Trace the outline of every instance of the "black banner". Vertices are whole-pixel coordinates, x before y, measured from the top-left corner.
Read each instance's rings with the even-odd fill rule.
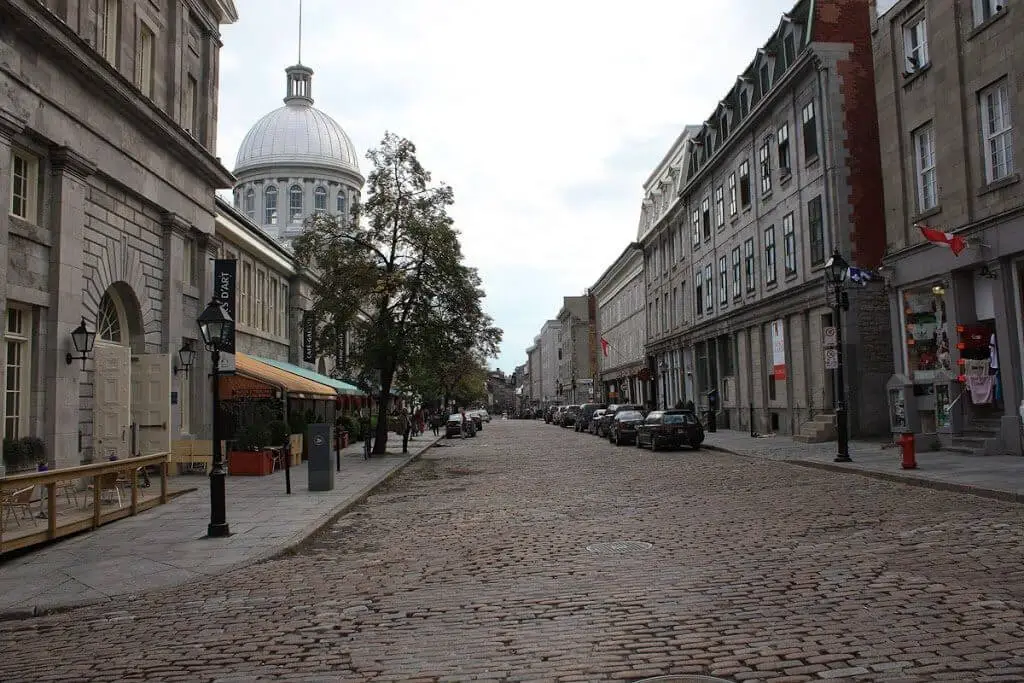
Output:
[[[302,325],[302,347],[303,361],[307,363],[316,363],[316,322],[312,311],[308,310],[303,312]]]
[[[237,278],[237,259],[216,259],[214,269],[214,298],[220,302],[233,321],[237,321],[236,300]],[[225,330],[222,338],[221,353],[234,354],[236,349],[235,344],[235,325],[232,323],[229,330]]]

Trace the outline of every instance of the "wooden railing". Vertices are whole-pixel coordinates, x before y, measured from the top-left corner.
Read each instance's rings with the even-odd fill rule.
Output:
[[[0,554],[45,542],[87,529],[92,529],[167,502],[169,453],[163,453],[73,467],[0,477]],[[159,467],[159,474],[148,488],[141,488],[142,468]],[[104,497],[110,494],[110,509],[104,510]],[[126,506],[121,494],[131,495]],[[39,522],[45,520],[45,529]],[[158,490],[149,491],[158,485]]]

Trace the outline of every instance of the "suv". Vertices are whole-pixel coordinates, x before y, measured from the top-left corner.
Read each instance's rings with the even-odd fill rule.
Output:
[[[574,425],[574,431],[579,432],[583,432],[588,431],[591,419],[596,410],[605,408],[607,404],[589,403],[585,403],[580,406],[580,414]]]

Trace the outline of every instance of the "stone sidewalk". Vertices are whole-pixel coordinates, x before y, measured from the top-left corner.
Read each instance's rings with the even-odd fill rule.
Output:
[[[901,469],[901,452],[899,448],[882,449],[882,442],[852,441],[848,447],[853,463],[833,463],[837,448],[836,442],[804,444],[785,436],[771,436],[751,437],[748,433],[734,430],[720,430],[714,433],[707,433],[704,447],[747,456],[786,461],[793,464],[831,470],[849,472],[922,486],[967,493],[1024,504],[1024,456],[973,456],[946,451],[916,453],[917,469]]]
[[[227,519],[232,533],[228,538],[212,539],[205,537],[210,511],[208,478],[202,475],[179,475],[178,479],[194,481],[197,489],[143,513],[52,544],[0,564],[0,619],[26,617],[52,610],[115,599],[129,599],[132,595],[188,583],[209,581],[235,568],[267,559],[293,548],[435,444],[438,439],[429,434],[410,439],[408,456],[401,453],[401,439],[389,434],[387,455],[363,460],[361,441],[342,450],[341,472],[335,472],[335,488],[328,492],[309,492],[307,463],[290,468],[292,494],[287,496],[284,470],[262,477],[227,477]]]

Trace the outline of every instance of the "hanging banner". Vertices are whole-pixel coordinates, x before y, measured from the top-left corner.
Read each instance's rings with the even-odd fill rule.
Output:
[[[214,263],[214,298],[219,301],[233,321],[237,321],[236,299],[237,279],[237,259],[216,259]],[[236,369],[235,354],[236,350],[235,325],[233,324],[222,336],[218,373],[233,373]]]
[[[302,352],[303,362],[314,364],[316,363],[316,341],[315,337],[316,331],[316,324],[314,315],[312,311],[308,310],[303,312],[302,325]]]
[[[786,370],[785,351],[784,320],[779,319],[772,322],[771,330],[772,344],[773,368],[773,375],[775,380],[785,380],[787,376]]]

